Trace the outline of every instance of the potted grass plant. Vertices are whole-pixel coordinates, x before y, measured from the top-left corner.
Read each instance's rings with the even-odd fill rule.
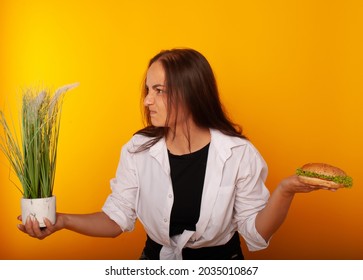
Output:
[[[21,186],[16,185],[19,190],[22,194],[21,203],[22,220],[24,224],[28,217],[38,220],[40,227],[45,227],[44,220],[46,216],[54,225],[56,218],[56,198],[53,193],[56,168],[58,140],[60,128],[61,111],[63,102],[64,93],[78,85],[77,83],[61,87],[53,93],[49,90],[35,90],[31,88],[23,90],[20,118],[20,138],[17,133],[12,119],[12,128],[3,111],[0,109],[0,124],[3,130],[3,134],[0,139],[0,148],[9,162],[11,169],[19,180]]]

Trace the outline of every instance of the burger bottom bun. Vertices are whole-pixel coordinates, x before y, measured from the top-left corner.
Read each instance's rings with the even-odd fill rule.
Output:
[[[308,177],[304,176],[298,176],[299,180],[304,183],[313,186],[320,187],[333,188],[331,189],[343,188],[344,186],[343,184],[339,184],[332,181],[325,180],[317,178]]]

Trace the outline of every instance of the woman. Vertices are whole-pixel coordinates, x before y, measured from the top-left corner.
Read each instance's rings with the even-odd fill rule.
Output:
[[[270,239],[284,221],[295,193],[313,191],[311,187],[302,183],[294,176],[283,179],[271,196],[264,183],[267,176],[267,165],[254,146],[243,136],[241,128],[230,121],[223,110],[220,100],[213,72],[208,62],[203,55],[193,49],[174,49],[161,52],[151,59],[145,80],[144,101],[147,126],[135,134],[122,150],[116,176],[111,182],[112,192],[107,199],[101,212],[89,214],[58,214],[55,225],[46,220],[46,229],[40,230],[38,222],[28,218],[25,225],[19,225],[19,229],[33,237],[42,239],[61,229],[66,229],[90,236],[107,237],[115,237],[126,231],[132,231],[136,218],[141,221],[147,234],[147,240],[140,259],[243,259],[240,243],[239,235],[243,236],[250,250],[259,250],[267,247]]]

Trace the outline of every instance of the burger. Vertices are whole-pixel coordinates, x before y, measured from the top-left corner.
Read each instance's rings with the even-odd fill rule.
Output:
[[[334,188],[334,189],[347,187],[346,188],[352,187],[352,178],[348,176],[345,172],[337,167],[328,164],[322,163],[308,163],[297,169],[296,172],[300,181],[307,184],[314,186],[330,188]]]

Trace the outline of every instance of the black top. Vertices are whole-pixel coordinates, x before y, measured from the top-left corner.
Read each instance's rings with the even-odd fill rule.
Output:
[[[171,177],[174,196],[174,201],[171,213],[170,222],[170,229],[169,233],[170,237],[182,233],[185,229],[188,230],[195,231],[196,227],[195,226],[199,219],[202,194],[207,160],[209,147],[209,144],[202,149],[192,153],[184,155],[173,155],[168,151],[171,173]]]

